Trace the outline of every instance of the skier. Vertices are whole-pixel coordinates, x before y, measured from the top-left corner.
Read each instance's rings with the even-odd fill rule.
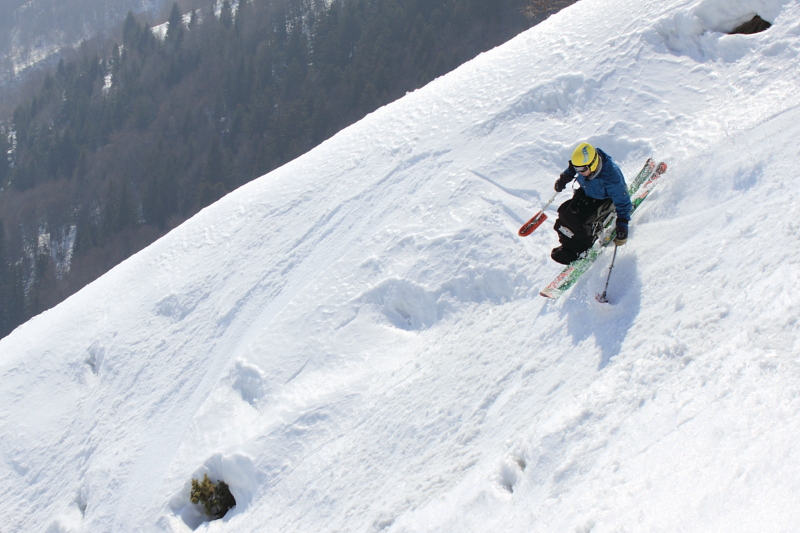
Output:
[[[616,236],[614,243],[619,246],[624,245],[628,237],[628,227],[632,205],[623,174],[608,154],[584,142],[575,149],[567,169],[563,172],[555,183],[555,190],[560,193],[576,176],[580,186],[575,191],[572,198],[561,204],[558,210],[559,216],[554,227],[558,234],[560,245],[552,250],[551,259],[562,264],[569,264],[577,259],[592,246],[604,221],[612,211],[612,204],[616,211]]]

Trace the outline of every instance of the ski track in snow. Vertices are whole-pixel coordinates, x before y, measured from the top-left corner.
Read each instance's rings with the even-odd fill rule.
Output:
[[[7,491],[0,530],[63,532],[104,531],[356,531],[415,532],[796,531],[800,526],[800,342],[799,182],[793,179],[800,156],[800,4],[795,0],[583,0],[509,42],[367,117],[301,158],[235,191],[58,306],[28,322],[0,343],[0,479]],[[563,299],[548,302],[537,293],[559,270],[549,259],[558,199],[548,210],[551,220],[523,240],[515,235],[519,225],[540,209],[575,145],[585,139],[610,152],[630,179],[648,155],[667,161],[670,170],[633,219],[629,244],[621,248],[609,289],[610,306],[596,303],[611,256],[606,253]],[[206,473],[229,484],[238,504],[222,521],[206,522],[189,500],[190,480]],[[757,12],[775,25],[754,36],[722,34]]]

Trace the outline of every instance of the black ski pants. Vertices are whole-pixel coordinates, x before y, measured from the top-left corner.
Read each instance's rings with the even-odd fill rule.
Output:
[[[558,209],[559,216],[555,223],[554,228],[557,232],[562,248],[577,255],[582,253],[591,247],[596,237],[596,222],[612,210],[614,205],[610,199],[599,200],[587,196],[581,187],[574,192],[573,197],[560,205]]]

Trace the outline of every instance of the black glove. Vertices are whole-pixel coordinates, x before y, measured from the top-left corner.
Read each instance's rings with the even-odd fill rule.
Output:
[[[560,192],[565,189],[567,184],[573,180],[575,176],[574,168],[571,163],[568,169],[561,173],[559,179],[555,183],[555,191]]]
[[[626,243],[628,236],[628,220],[618,219],[616,223],[616,236],[614,240],[615,245],[620,246],[624,245]]]

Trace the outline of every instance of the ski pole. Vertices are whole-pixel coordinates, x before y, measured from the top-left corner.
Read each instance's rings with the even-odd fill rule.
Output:
[[[547,208],[555,199],[559,192],[556,192],[537,214],[521,227],[517,234],[520,236],[526,236],[532,233],[548,217],[544,212]]]
[[[611,265],[610,265],[608,274],[604,289],[602,295],[597,295],[596,298],[598,302],[604,303],[608,303],[607,296],[606,298],[607,293],[607,289],[609,284],[611,273],[613,269],[617,252],[618,247],[615,243],[614,253],[613,253]]]
[[[556,197],[559,193],[557,190],[553,195],[543,207],[541,212],[543,213],[546,208],[554,201]]]

